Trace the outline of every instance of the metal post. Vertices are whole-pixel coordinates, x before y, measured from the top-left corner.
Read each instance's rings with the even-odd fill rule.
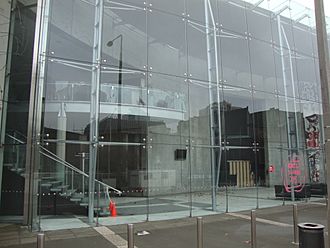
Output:
[[[42,127],[42,114],[44,102],[43,95],[46,61],[44,54],[46,55],[48,34],[50,4],[49,0],[38,0],[37,3],[36,20],[32,67],[29,110],[27,139],[26,152],[26,163],[25,168],[27,175],[25,178],[24,196],[23,224],[33,226],[38,225],[37,212],[38,197],[37,199],[39,174],[37,173],[40,167],[40,158],[38,145],[41,139],[40,135]]]
[[[209,104],[210,126],[210,131],[211,145],[214,146],[216,145],[216,131],[218,131],[219,139],[219,144],[221,144],[221,128],[220,107],[219,84],[219,80],[217,46],[217,36],[216,25],[211,6],[209,0],[204,0],[205,22],[206,41],[207,49],[208,80],[209,82]],[[211,165],[212,201],[212,210],[215,211],[217,203],[216,202],[216,193],[218,185],[219,179],[219,174],[215,178],[216,174],[216,170],[215,164],[216,160],[216,153],[215,149],[211,149]],[[216,108],[218,116],[218,128],[216,125],[214,116],[214,112]],[[221,150],[220,148],[218,159],[218,167],[220,169],[221,157]],[[216,90],[217,98],[214,97],[212,90]],[[217,173],[221,173],[218,168]],[[211,23],[212,23],[213,28],[210,27]],[[211,82],[216,82],[216,85],[215,85]],[[218,105],[215,107],[215,101]]]
[[[81,155],[82,159],[82,170],[84,174],[85,172],[85,157],[86,153],[84,151]],[[82,175],[82,192],[85,197],[85,175]]]
[[[128,224],[127,227],[127,232],[128,244],[128,248],[134,248],[134,228],[133,224]]]
[[[73,190],[74,186],[74,172],[75,171],[71,170],[71,190]]]
[[[299,243],[298,236],[298,211],[297,204],[294,204],[293,207],[293,227],[294,235],[293,242],[294,244],[298,244]]]
[[[251,210],[251,248],[255,248],[257,247],[256,242],[256,212],[255,210]]]
[[[203,248],[203,221],[202,217],[197,217],[197,248]]]
[[[37,236],[37,248],[44,248],[45,246],[45,237],[44,233],[38,233]]]
[[[330,189],[330,185],[329,181],[330,177],[330,167],[329,163],[330,159],[330,114],[329,93],[330,67],[330,63],[328,45],[327,36],[325,15],[324,8],[324,4],[322,0],[314,0],[315,6],[316,27],[318,51],[320,74],[322,101],[323,113],[324,135],[325,144],[324,145],[324,152],[326,167],[326,173],[327,191],[329,195]],[[330,223],[330,207],[327,203],[327,228],[329,231]],[[328,237],[327,242],[329,248],[330,246],[330,240]]]

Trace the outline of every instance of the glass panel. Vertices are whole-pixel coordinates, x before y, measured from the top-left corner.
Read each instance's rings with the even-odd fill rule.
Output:
[[[316,75],[314,62],[314,58],[305,56],[301,54],[297,54],[296,62],[297,66],[297,71],[298,75],[297,77],[299,81],[299,96],[301,99],[315,101],[319,101],[319,97],[318,90],[319,85],[316,84]]]
[[[147,64],[147,57],[146,59],[147,52],[146,29],[146,11],[143,7],[132,5],[122,5],[124,4],[112,1],[105,3],[103,17],[102,48],[102,63],[119,68],[127,68],[131,69],[144,70]]]
[[[154,10],[152,12],[148,12],[148,58],[149,70],[173,75],[182,76],[187,72],[187,63],[185,33],[185,21],[181,17],[177,17]]]
[[[281,156],[280,150],[282,139],[285,134],[285,128],[281,127],[279,119],[281,114],[279,110],[278,101],[278,96],[274,94],[270,94],[257,91],[253,93],[254,107],[256,143],[256,170],[258,181],[258,201],[259,207],[268,207],[282,204],[282,196],[275,196],[276,191],[278,188],[282,189],[281,170],[283,160]]]
[[[225,165],[227,176],[226,185],[227,183],[227,210],[232,211],[237,211],[255,208],[257,205],[257,189],[256,191],[257,180],[255,157],[253,146],[255,142],[254,139],[254,118],[252,96],[251,91],[239,88],[228,86],[223,86],[224,102],[224,106],[223,106],[225,125],[225,154],[226,158]]]
[[[298,147],[302,147],[304,143],[302,139],[303,139],[303,126],[300,108],[300,103],[296,100],[292,98],[288,97],[279,96],[279,101],[280,115],[279,117],[280,125],[283,129],[282,143],[282,147],[289,150],[291,152],[297,152]]]
[[[227,147],[226,156],[226,162],[228,177],[227,185],[228,191],[228,201],[229,211],[232,212],[253,209],[257,207],[257,188],[256,186],[259,179],[257,177],[257,173],[255,165],[255,154],[252,147],[238,147],[233,146]]]
[[[284,161],[286,156],[280,148],[265,147],[263,148],[258,148],[256,153],[257,157],[257,165],[259,169],[258,174],[259,172],[260,182],[258,190],[258,197],[259,207],[267,207],[278,206],[282,205],[286,199],[283,178],[283,170],[285,166]]]
[[[41,230],[50,230],[54,228],[55,223],[54,218],[62,218],[71,219],[68,228],[86,227],[86,223],[77,220],[77,216],[86,217],[88,206],[88,183],[89,179],[87,175],[89,172],[89,145],[85,144],[72,144],[61,142],[48,142],[45,138],[39,148],[40,159],[39,186],[39,204],[38,214],[41,220],[40,223]],[[92,193],[97,197],[97,192]]]
[[[310,181],[307,177],[308,173],[305,154],[303,149],[299,149],[294,151],[284,148],[280,150],[282,154],[282,165],[280,172],[280,177],[279,177],[273,181],[279,184],[274,185],[276,198],[278,199],[282,198],[283,203],[286,200],[286,204],[293,204],[294,201],[301,200],[305,198],[310,198],[310,186],[306,184]],[[280,187],[279,179],[283,180]],[[278,175],[278,173],[275,173],[274,176]]]
[[[317,90],[316,92],[318,97],[317,96],[318,101],[317,99],[318,102],[322,102],[321,88],[320,73],[319,62],[318,58],[316,58],[314,59],[315,73],[315,83]]]
[[[279,112],[278,99],[277,95],[254,91],[253,96],[253,101],[255,125],[256,145],[263,147],[270,147],[274,148],[279,146],[281,141],[280,140],[281,135],[280,134],[281,130],[279,124]]]
[[[213,129],[214,132],[211,131],[212,120],[215,126],[216,124],[216,119],[215,119],[217,104],[216,100],[214,100],[213,96],[217,91],[216,85],[210,85],[206,82],[196,81],[191,80],[189,87],[189,99],[195,99],[190,101],[190,129],[191,143],[195,144],[214,145],[216,141],[215,140],[215,136],[216,129]],[[211,137],[214,137],[213,141]]]
[[[93,51],[94,24],[95,8],[95,1],[93,0],[82,1],[66,0],[50,0],[50,24],[48,30],[48,37],[49,41],[47,54],[55,57],[81,61],[92,61]]]
[[[305,54],[309,56],[313,56],[313,46],[312,39],[311,30],[309,27],[295,23],[297,24],[293,25],[293,31],[295,44],[296,50],[300,53],[301,53]]]
[[[149,118],[148,129],[148,137],[150,138],[150,142],[161,144],[187,144],[189,136],[189,122],[188,99],[188,85],[185,79],[183,78],[168,76],[154,73],[149,77],[148,88],[148,114]]]
[[[220,26],[226,29],[239,33],[247,35],[247,25],[246,21],[245,4],[244,2],[236,0],[232,1],[233,0],[221,0],[218,2],[219,8],[219,12]]]
[[[255,8],[253,5],[248,7],[246,13],[247,13],[247,17],[248,31],[251,36],[257,39],[259,39],[267,42],[271,42],[272,38],[271,27],[271,22],[270,20],[272,12],[267,11],[260,8]]]
[[[216,34],[213,28],[207,28],[206,26],[196,23],[192,21],[188,21],[187,26],[188,55],[188,65],[189,77],[193,78],[206,81],[210,80],[211,81],[216,82],[216,76],[218,72],[217,64],[219,61],[218,55],[216,52],[217,44],[214,38]]]
[[[253,88],[257,90],[275,93],[277,89],[275,71],[273,48],[272,44],[258,41],[258,40],[253,39],[249,42],[250,48],[251,64],[252,76],[252,80]]]
[[[1,25],[0,58],[0,73],[1,95],[1,121],[0,176],[0,216],[4,218],[5,222],[22,222],[24,203],[24,189],[25,163],[28,123],[31,74],[30,70],[33,51],[33,45],[35,26],[35,16],[34,8],[25,6],[21,2],[5,1],[1,1],[1,6],[0,27]],[[30,4],[34,4],[37,2],[32,0]]]
[[[185,13],[185,0],[165,0],[167,1],[161,0],[148,0],[147,2],[153,6],[150,7],[166,12],[176,14],[176,15],[181,16]],[[132,0],[133,2],[135,1],[133,0]]]
[[[98,180],[109,186],[109,195],[99,197],[100,211],[99,223],[103,225],[109,225],[117,223],[119,219],[125,222],[125,219],[121,219],[120,217],[129,216],[134,216],[135,221],[144,221],[147,217],[148,178],[147,173],[147,155],[145,145],[130,145],[124,143],[120,145],[106,145],[101,143],[98,153],[98,163],[96,177]],[[115,206],[118,217],[117,218],[110,218],[107,216],[115,214],[110,206],[110,200]]]
[[[249,52],[248,47],[247,36],[242,36],[225,30],[221,30],[219,35],[220,35],[222,65],[222,69],[223,79],[224,83],[229,84],[233,86],[239,86],[247,88],[251,87],[251,77],[249,57]]]
[[[293,50],[294,48],[294,41],[293,37],[292,24],[291,20],[281,16],[280,19],[277,14],[277,16],[271,19],[272,30],[273,34],[273,39],[274,43],[278,46],[282,46]],[[282,37],[281,41],[280,37]],[[280,32],[281,29],[281,34]]]
[[[22,142],[19,136],[16,132],[7,132],[5,139],[5,143],[3,145],[3,163],[2,174],[1,197],[1,216],[12,216],[15,220],[15,217],[23,215],[24,197],[24,190],[25,182],[24,178],[26,174],[25,167],[26,145],[26,140]]]
[[[88,140],[89,137],[86,131],[89,127],[90,119],[90,107],[92,64],[82,63],[79,67],[69,61],[60,58],[58,59],[47,59],[47,70],[45,82],[44,114],[43,125],[44,133],[48,135],[48,139],[67,140]]]
[[[137,6],[141,6],[141,7],[146,5],[149,0],[145,1],[147,0],[119,0],[121,1],[117,0],[115,0],[111,2],[115,2],[117,5],[118,3],[118,8],[130,8],[132,4],[136,5]]]
[[[318,57],[318,52],[317,41],[316,30],[312,29],[311,32],[312,32],[311,36],[312,34],[312,38],[313,52],[313,57]]]
[[[295,54],[291,51],[284,48],[274,46],[274,50],[275,62],[276,71],[277,85],[278,93],[281,95],[287,96],[294,97],[298,96],[298,90],[296,68],[296,64],[295,60],[296,58]]]
[[[225,207],[220,198],[224,196],[224,192],[217,192],[217,188],[219,188],[214,185],[220,180],[220,171],[217,169],[219,165],[219,152],[220,148],[204,148],[192,146],[191,149],[191,180],[192,198],[193,216],[198,216],[210,214],[214,211],[224,210]]]
[[[253,118],[253,109],[252,96],[251,91],[239,88],[228,86],[223,86],[224,98],[224,107],[225,131],[226,145],[233,146],[246,146],[250,147],[254,141]]]
[[[146,176],[148,180],[149,194],[148,202],[149,220],[155,220],[187,217],[191,215],[191,199],[190,192],[191,188],[190,181],[191,177],[190,173],[190,156],[188,148],[189,147],[177,145],[163,145],[153,144],[149,146],[148,155],[148,171]]]
[[[202,24],[207,26],[212,27],[216,26],[217,20],[217,5],[216,0],[186,0],[186,7],[187,17]],[[209,22],[209,24],[206,23]]]
[[[147,96],[147,91],[146,76],[144,72],[136,71],[125,69],[118,73],[118,71],[108,66],[103,66],[101,74],[100,101],[99,134],[102,141],[121,142],[138,143],[143,142],[146,136],[147,120],[147,105],[148,101]]]

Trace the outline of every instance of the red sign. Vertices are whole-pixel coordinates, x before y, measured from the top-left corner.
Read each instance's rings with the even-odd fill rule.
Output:
[[[270,165],[268,169],[269,173],[273,173],[275,170],[275,166],[274,165]]]
[[[301,162],[301,161],[297,155],[293,155],[289,160],[286,167],[282,168],[283,183],[286,191],[290,193],[293,189],[296,192],[301,192],[303,189],[305,185],[306,181],[306,174],[305,169]]]

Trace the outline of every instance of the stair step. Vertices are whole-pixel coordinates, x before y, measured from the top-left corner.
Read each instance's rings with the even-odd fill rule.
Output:
[[[51,188],[50,191],[53,192],[60,192],[64,189],[56,188]]]
[[[25,169],[21,168],[11,168],[10,170],[14,172],[20,173],[25,171]]]
[[[12,163],[4,163],[3,166],[8,167],[13,167],[14,164]]]
[[[48,181],[54,185],[57,184],[62,184],[64,182],[60,181]]]
[[[66,189],[70,187],[70,185],[62,185],[55,188],[63,189]]]
[[[71,197],[76,198],[80,198],[81,199],[85,197],[85,195],[81,193],[76,193]]]
[[[54,177],[48,176],[50,177],[42,177],[41,180],[46,180],[53,181],[57,179]]]
[[[70,197],[77,191],[75,190],[68,190],[63,193],[60,193],[61,196],[66,197]]]
[[[75,202],[79,202],[83,199],[79,198],[71,198],[70,201]]]
[[[42,181],[41,186],[44,187],[54,187],[51,189],[54,189],[62,187],[63,186],[59,185],[63,183],[60,181],[48,181],[44,180],[46,181]],[[56,192],[58,192],[57,190]]]
[[[44,187],[51,187],[53,185],[50,183],[42,183],[41,186]]]

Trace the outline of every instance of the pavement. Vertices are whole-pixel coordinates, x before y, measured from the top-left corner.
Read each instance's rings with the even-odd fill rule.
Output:
[[[152,221],[134,224],[134,240],[136,248],[179,248],[186,248],[197,247],[197,222],[195,217],[161,221]],[[70,247],[89,248],[93,247],[102,248],[127,248],[127,225],[116,225],[114,226],[104,226],[51,231],[45,232],[45,248],[59,247],[63,248]],[[242,211],[233,213],[209,215],[203,217],[203,236],[205,248],[227,248],[225,247],[246,248],[251,247],[250,230],[250,211]],[[292,243],[293,237],[292,205],[281,206],[256,210],[257,220],[257,247],[272,248],[279,248],[298,247],[298,245]],[[0,224],[0,247],[17,248],[36,248],[36,237],[37,233],[31,232],[24,227],[18,225],[8,224]],[[325,225],[327,220],[326,215],[326,206],[324,201],[318,202],[298,203],[298,223],[309,222],[317,223]],[[146,235],[138,235],[144,231],[148,231]],[[327,239],[327,231],[325,237]]]

